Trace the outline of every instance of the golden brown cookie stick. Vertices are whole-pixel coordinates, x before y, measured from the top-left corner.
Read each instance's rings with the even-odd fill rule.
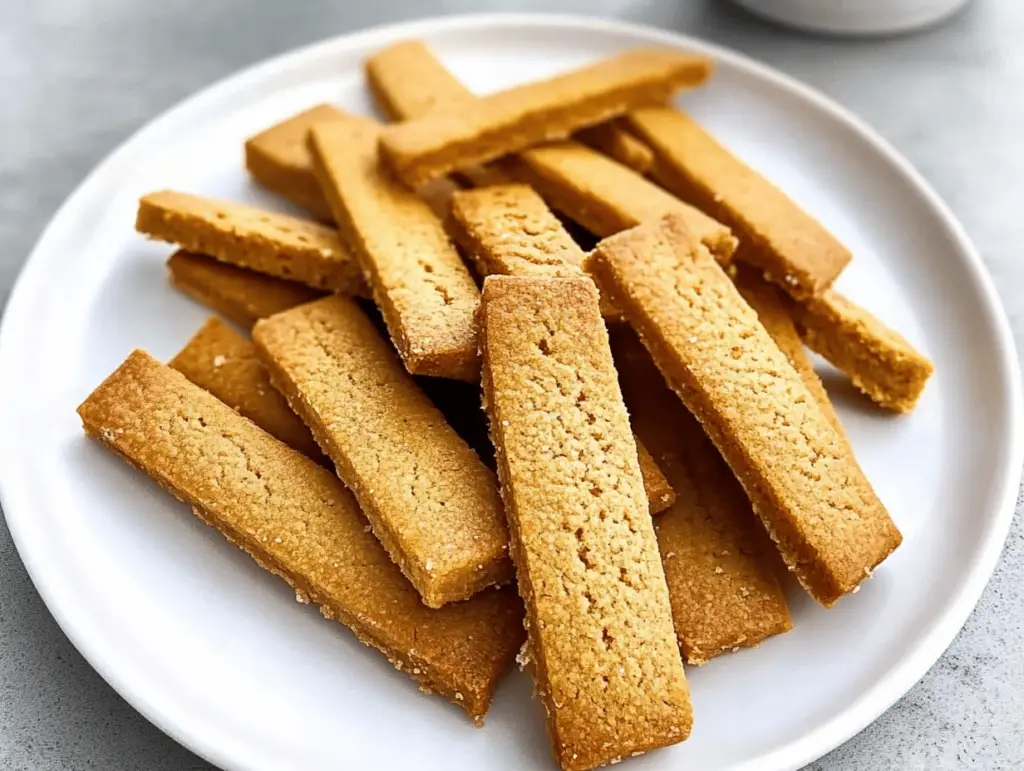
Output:
[[[933,364],[896,331],[888,327],[871,314],[835,291],[829,290],[818,297],[802,302],[791,302],[790,308],[799,333],[809,347],[851,378],[855,386],[880,406],[898,412],[908,412],[914,407],[934,369]]]
[[[311,136],[315,170],[333,210],[342,235],[360,261],[392,339],[410,373],[473,380],[479,373],[474,316],[479,303],[479,292],[475,282],[448,237],[440,220],[421,199],[388,175],[378,164],[376,149],[379,130],[359,122],[334,122],[314,127]]]
[[[350,294],[359,294],[365,290],[357,262],[342,245],[335,230],[313,222],[236,203],[171,191],[162,191],[149,194],[140,199],[135,228],[150,237],[176,244],[186,250],[210,256],[222,261],[269,275],[302,283],[315,288]]]
[[[685,217],[688,226],[719,261],[726,265],[731,259],[738,243],[728,228],[697,209],[685,203],[630,169],[581,144],[574,142],[557,142],[523,151],[516,158],[503,160],[500,164],[513,175],[535,188],[551,206],[596,235],[605,237],[673,212],[679,212]]]
[[[667,386],[650,357],[632,331],[622,326],[611,331],[612,347],[623,393],[636,434],[643,438],[676,491],[676,503],[655,522],[678,637],[685,662],[696,665],[739,647],[755,646],[768,637],[788,631],[792,627],[787,602],[778,577],[779,561],[741,486],[693,416]]]
[[[555,755],[563,769],[588,769],[686,739],[692,723],[689,695],[672,624],[671,607],[651,519],[645,499],[634,445],[593,283],[589,279],[491,276],[485,280],[481,308],[484,392],[511,534],[520,592],[526,606],[529,649]]]
[[[167,263],[171,279],[174,286],[200,303],[216,311],[245,329],[249,329],[260,319],[319,298],[322,293],[302,284],[275,278],[263,274],[226,264],[209,257],[179,250],[170,257]]]
[[[324,616],[347,625],[359,640],[378,649],[400,670],[411,676],[425,692],[437,692],[462,707],[478,724],[486,711],[496,682],[522,643],[522,606],[512,591],[491,589],[470,601],[435,610],[427,608],[369,531],[353,497],[333,474],[274,438],[181,375],[138,350],[78,408],[86,431],[194,509],[194,513],[252,556],[258,564],[291,584],[299,601],[318,604]]]
[[[691,119],[674,108],[659,107],[639,110],[628,116],[629,124],[656,153],[659,179],[672,192],[732,228],[742,243],[740,259],[756,266],[793,296],[799,298],[818,294],[828,288],[852,256],[819,222],[804,211],[785,194],[733,155]]]
[[[406,40],[381,49],[366,60],[365,69],[368,84],[376,100],[391,121],[401,121],[418,118],[428,114],[436,105],[448,110],[454,105],[476,98],[434,55],[422,40]]]
[[[565,138],[574,131],[613,118],[639,106],[662,104],[678,90],[704,82],[712,67],[707,59],[673,50],[644,48],[632,50],[545,81],[532,83],[431,112],[418,119],[389,127],[381,136],[381,155],[401,179],[411,188],[465,166],[485,162],[547,140]]]
[[[272,385],[267,371],[258,358],[253,344],[225,323],[214,317],[210,317],[168,365],[273,436],[322,465],[326,460],[308,429],[290,408],[284,398]]]
[[[485,587],[511,579],[507,534],[495,477],[409,376],[389,346],[353,300],[336,295],[280,314],[257,323],[252,338],[271,378],[335,464],[339,475],[355,494],[381,542],[430,607],[468,598]]]
[[[762,278],[756,270],[744,265],[738,265],[734,281],[742,296],[758,315],[759,321],[790,362],[819,406],[824,416],[842,438],[846,438],[845,431],[823,384],[813,367],[796,328],[786,299],[779,288]]]
[[[900,543],[901,535],[841,438],[822,413],[805,385],[723,270],[698,244],[677,215],[670,216],[604,240],[595,251],[594,266],[601,284],[607,288],[641,338],[668,382],[698,419],[743,486],[789,567],[817,600],[827,606],[855,588]]]
[[[617,118],[582,130],[574,136],[582,143],[604,154],[641,175],[646,175],[651,169],[654,159],[653,150],[630,132],[623,119]]]
[[[248,139],[245,144],[245,164],[250,174],[265,187],[303,208],[318,220],[328,222],[333,221],[330,209],[321,191],[312,169],[312,163],[306,141],[309,129],[316,123],[347,118],[347,114],[332,105],[322,104],[302,112],[275,125]]]

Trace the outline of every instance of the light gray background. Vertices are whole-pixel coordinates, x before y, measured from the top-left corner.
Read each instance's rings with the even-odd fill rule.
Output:
[[[1018,0],[982,0],[944,27],[914,37],[872,42],[829,41],[776,30],[717,0],[525,0],[503,3],[498,0],[278,0],[0,0],[0,296],[4,301],[27,254],[55,209],[95,164],[143,124],[190,93],[246,65],[315,40],[372,25],[421,16],[479,10],[545,10],[620,17],[699,35],[757,57],[822,89],[871,123],[919,168],[964,222],[995,278],[1020,348],[1024,338],[1024,265],[1024,4]],[[812,766],[816,769],[996,769],[1024,767],[1024,607],[1024,528],[1018,515],[998,569],[971,619],[942,659],[910,693],[862,733]],[[156,771],[210,768],[146,722],[99,678],[65,638],[30,583],[5,527],[0,527],[0,768],[12,771],[51,769],[144,769]]]

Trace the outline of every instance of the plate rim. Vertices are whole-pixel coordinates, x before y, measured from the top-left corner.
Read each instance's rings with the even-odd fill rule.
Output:
[[[863,120],[818,90],[754,58],[715,43],[684,33],[631,22],[566,14],[524,13],[477,13],[422,18],[352,31],[291,49],[224,76],[168,108],[134,132],[94,166],[52,216],[30,252],[12,288],[0,325],[0,426],[9,427],[11,406],[17,393],[15,370],[8,364],[22,332],[22,305],[27,303],[42,256],[72,213],[106,177],[113,177],[138,146],[212,101],[221,101],[277,71],[338,48],[349,48],[409,37],[474,28],[532,26],[551,29],[566,28],[594,32],[638,34],[674,47],[697,47],[761,80],[768,80],[849,127],[899,172],[936,216],[964,257],[963,263],[980,291],[1002,370],[1002,387],[1009,398],[1008,413],[1002,424],[1006,433],[1007,458],[999,474],[993,523],[959,586],[918,644],[895,665],[888,678],[875,683],[831,719],[767,755],[733,766],[730,771],[800,768],[827,753],[864,729],[923,677],[953,641],[977,603],[996,566],[1008,536],[1014,513],[1024,459],[1021,375],[1012,330],[988,269],[956,216],[909,161]],[[169,715],[133,682],[119,676],[114,660],[91,646],[48,581],[38,546],[21,527],[20,502],[28,496],[17,475],[10,472],[17,442],[3,440],[13,432],[0,430],[0,500],[13,542],[38,593],[68,639],[105,681],[146,719],[177,742],[221,768],[244,768],[208,734],[190,733],[178,716]]]

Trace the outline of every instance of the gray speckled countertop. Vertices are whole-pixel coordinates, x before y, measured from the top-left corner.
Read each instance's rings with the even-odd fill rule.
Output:
[[[29,250],[55,209],[95,164],[145,122],[200,87],[266,57],[318,39],[385,22],[432,14],[487,10],[545,10],[620,17],[699,35],[757,57],[825,91],[871,123],[919,168],[965,224],[995,278],[1020,348],[1024,339],[1024,262],[1019,255],[1024,227],[1024,4],[1015,0],[981,0],[946,26],[914,37],[870,42],[829,41],[776,30],[717,0],[380,0],[370,3],[335,0],[276,1],[248,0],[136,2],[132,0],[0,0],[0,298],[5,298]],[[816,769],[1007,769],[1024,767],[1024,529],[1018,516],[995,574],[973,615],[945,655],[912,691],[863,732],[812,766]],[[64,637],[32,586],[5,527],[0,527],[0,767],[9,771],[56,769],[205,769],[209,766],[152,727],[107,686]]]

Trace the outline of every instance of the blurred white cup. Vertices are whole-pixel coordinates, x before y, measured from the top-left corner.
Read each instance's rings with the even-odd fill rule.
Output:
[[[951,15],[968,4],[971,0],[734,0],[740,5],[757,14],[775,21],[811,31],[842,35],[878,35],[908,32],[934,24]]]

